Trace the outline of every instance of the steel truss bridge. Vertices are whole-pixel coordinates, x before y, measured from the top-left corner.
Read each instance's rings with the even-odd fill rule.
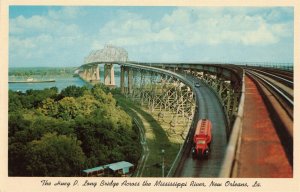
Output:
[[[169,110],[171,117],[170,126],[175,127],[183,124],[190,127],[185,135],[185,141],[180,150],[167,176],[206,177],[234,177],[243,175],[237,173],[237,166],[242,163],[239,155],[241,146],[243,148],[243,136],[241,132],[243,125],[245,94],[245,72],[250,73],[250,68],[243,68],[236,65],[212,63],[152,63],[128,61],[128,53],[123,49],[112,46],[106,46],[104,49],[92,52],[86,57],[83,65],[79,67],[79,75],[84,81],[95,83],[100,83],[100,69],[99,65],[104,65],[104,85],[111,87],[115,87],[114,65],[120,65],[120,84],[121,92],[126,96],[146,107],[150,110],[158,112],[161,118],[165,117],[164,112]],[[201,165],[197,162],[193,161],[189,157],[192,139],[196,124],[199,118],[209,118],[213,120],[213,150],[219,154]],[[200,83],[200,88],[195,87],[195,83]],[[293,96],[289,96],[290,100],[293,100]],[[293,139],[292,134],[289,138]],[[291,104],[288,104],[292,110]]]

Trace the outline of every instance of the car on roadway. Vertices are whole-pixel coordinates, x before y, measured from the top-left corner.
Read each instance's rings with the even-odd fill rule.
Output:
[[[195,82],[195,87],[200,87],[200,84],[197,82]]]

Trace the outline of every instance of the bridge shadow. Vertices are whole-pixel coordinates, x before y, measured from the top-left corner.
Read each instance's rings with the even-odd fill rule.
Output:
[[[121,95],[114,95],[115,99],[118,101],[118,105],[124,110],[133,118],[140,122],[140,126],[143,128],[146,135],[147,142],[149,150],[149,156],[146,163],[146,168],[144,172],[143,176],[152,176],[157,177],[162,175],[162,169],[161,167],[163,155],[161,150],[164,149],[165,175],[166,175],[172,164],[174,159],[176,156],[180,147],[178,143],[171,142],[169,138],[167,133],[167,129],[163,129],[159,122],[149,113],[143,110],[141,106],[127,99]]]

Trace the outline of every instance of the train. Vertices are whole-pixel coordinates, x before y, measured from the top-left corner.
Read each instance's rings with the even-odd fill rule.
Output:
[[[210,151],[210,146],[212,139],[212,132],[211,134],[212,128],[212,124],[210,120],[206,119],[200,119],[197,124],[197,126],[194,135],[193,140],[192,155],[194,159],[197,158],[199,159],[204,158],[208,158]]]

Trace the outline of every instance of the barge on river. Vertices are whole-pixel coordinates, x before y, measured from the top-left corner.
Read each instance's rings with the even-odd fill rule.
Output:
[[[43,80],[36,80],[32,78],[28,78],[25,80],[19,80],[13,81],[9,81],[9,83],[44,83],[55,82],[55,79]]]

